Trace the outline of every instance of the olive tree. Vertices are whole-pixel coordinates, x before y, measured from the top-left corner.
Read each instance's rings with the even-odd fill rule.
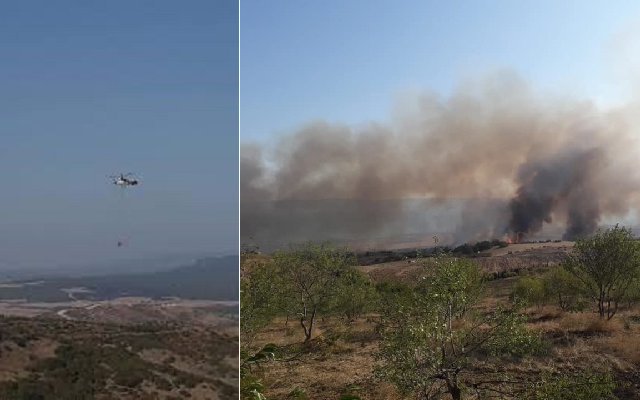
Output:
[[[539,307],[546,302],[546,295],[543,281],[537,277],[532,275],[520,275],[517,279],[510,295],[512,299],[517,299],[522,301],[527,305],[535,305]]]
[[[597,302],[598,310],[600,317],[609,320],[616,314],[620,302],[625,300],[630,293],[640,276],[640,244],[633,236],[631,230],[617,225],[604,231],[600,230],[590,237],[577,240],[574,245],[573,252],[563,264],[564,268],[573,274],[583,283],[586,294]]]
[[[545,295],[547,298],[555,300],[557,305],[563,310],[578,310],[582,309],[584,301],[583,299],[584,287],[583,283],[572,274],[562,267],[554,267],[543,276],[543,283]]]
[[[495,379],[471,373],[468,368],[475,357],[481,354],[522,356],[542,348],[540,338],[536,333],[530,332],[524,327],[525,317],[520,314],[518,305],[501,306],[487,315],[473,312],[473,307],[480,298],[480,271],[470,260],[441,257],[430,267],[431,273],[423,278],[410,293],[399,291],[396,304],[387,303],[380,311],[379,331],[382,337],[378,359],[382,361],[381,367],[377,369],[377,375],[393,383],[402,395],[412,395],[417,399],[428,399],[446,393],[456,400],[461,399],[465,388],[485,395],[496,388]]]
[[[337,247],[329,242],[318,244],[310,242],[301,245],[293,246],[288,251],[279,251],[273,254],[273,259],[275,263],[275,274],[273,278],[279,281],[279,303],[288,315],[294,315],[299,317],[300,325],[304,332],[305,336],[304,342],[311,340],[315,319],[319,313],[329,313],[334,303],[333,298],[340,287],[341,278],[348,276],[348,272],[355,263],[355,255],[343,247]]]
[[[240,324],[240,332],[242,339],[242,346],[246,349],[250,346],[256,333],[270,322],[279,310],[278,297],[278,283],[273,278],[276,272],[274,264],[270,258],[250,252],[242,251],[240,259],[240,311],[241,315]]]
[[[333,299],[333,304],[331,308],[332,313],[337,314],[348,322],[352,322],[363,315],[372,310],[377,299],[375,287],[368,277],[363,273],[353,268],[348,268],[339,278]]]

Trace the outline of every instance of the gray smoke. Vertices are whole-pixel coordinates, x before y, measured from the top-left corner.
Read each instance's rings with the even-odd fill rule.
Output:
[[[561,207],[566,208],[566,230],[563,236],[564,240],[573,240],[579,235],[592,233],[597,227],[601,215],[599,201],[600,173],[605,171],[606,152],[600,147],[591,149],[577,151],[571,148],[559,153],[552,159],[545,158],[525,164],[520,168],[516,179],[519,185],[515,198],[511,200],[510,207],[511,213],[510,230],[518,235],[526,236],[541,230],[544,223],[553,223],[553,213]]]
[[[450,230],[457,242],[508,235],[533,236],[546,226],[564,226],[566,240],[593,232],[604,216],[621,216],[637,205],[639,179],[635,171],[638,148],[628,121],[633,109],[601,110],[591,102],[561,98],[546,98],[539,96],[513,74],[501,74],[482,81],[459,86],[449,98],[443,99],[431,94],[421,96],[405,109],[398,109],[392,123],[353,127],[320,121],[311,123],[268,145],[244,143],[241,148],[241,237],[281,241],[317,239],[369,238],[387,235]],[[421,209],[408,205],[408,199],[426,198]]]

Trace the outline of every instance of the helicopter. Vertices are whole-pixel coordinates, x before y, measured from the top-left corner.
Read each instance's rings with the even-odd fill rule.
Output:
[[[138,185],[140,181],[136,178],[132,178],[133,174],[131,173],[124,174],[120,173],[119,175],[115,175],[109,176],[113,184],[119,187],[118,191],[120,191],[124,199],[124,193],[129,190],[128,187]],[[127,241],[120,238],[117,242],[117,247],[121,248],[126,245],[127,245]]]
[[[140,182],[136,179],[132,178],[129,177],[133,175],[134,174],[129,173],[127,174],[123,174],[111,176],[109,177],[112,179],[112,183],[118,186],[124,187],[129,186],[134,186],[138,184]]]

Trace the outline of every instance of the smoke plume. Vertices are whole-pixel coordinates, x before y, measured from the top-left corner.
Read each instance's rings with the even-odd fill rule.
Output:
[[[602,110],[590,101],[538,95],[513,74],[502,74],[459,86],[447,99],[426,93],[410,103],[409,107],[397,109],[390,123],[355,127],[319,121],[312,122],[270,144],[244,143],[241,148],[241,236],[246,239],[290,240],[381,237],[385,235],[450,231],[457,242],[508,235],[515,237],[533,237],[546,226],[563,227],[565,240],[593,232],[605,216],[621,216],[637,206],[640,179],[635,171],[638,149],[629,117],[635,111],[628,108]]]

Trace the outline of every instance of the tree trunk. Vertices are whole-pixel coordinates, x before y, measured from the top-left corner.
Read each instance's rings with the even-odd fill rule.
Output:
[[[311,314],[311,316],[309,320],[309,324],[308,329],[305,323],[305,317],[301,317],[300,322],[301,325],[305,333],[305,338],[304,343],[310,342],[312,334],[312,330],[316,313],[315,309]]]
[[[452,395],[452,399],[455,400],[461,400],[461,389],[456,386],[451,388],[450,389],[450,394]]]
[[[605,314],[604,303],[604,293],[601,292],[599,297],[598,300],[598,306],[599,316],[602,318],[604,318]]]
[[[447,378],[446,381],[448,391],[451,395],[453,400],[461,400],[461,390],[458,385],[457,378],[452,378],[454,379]]]

